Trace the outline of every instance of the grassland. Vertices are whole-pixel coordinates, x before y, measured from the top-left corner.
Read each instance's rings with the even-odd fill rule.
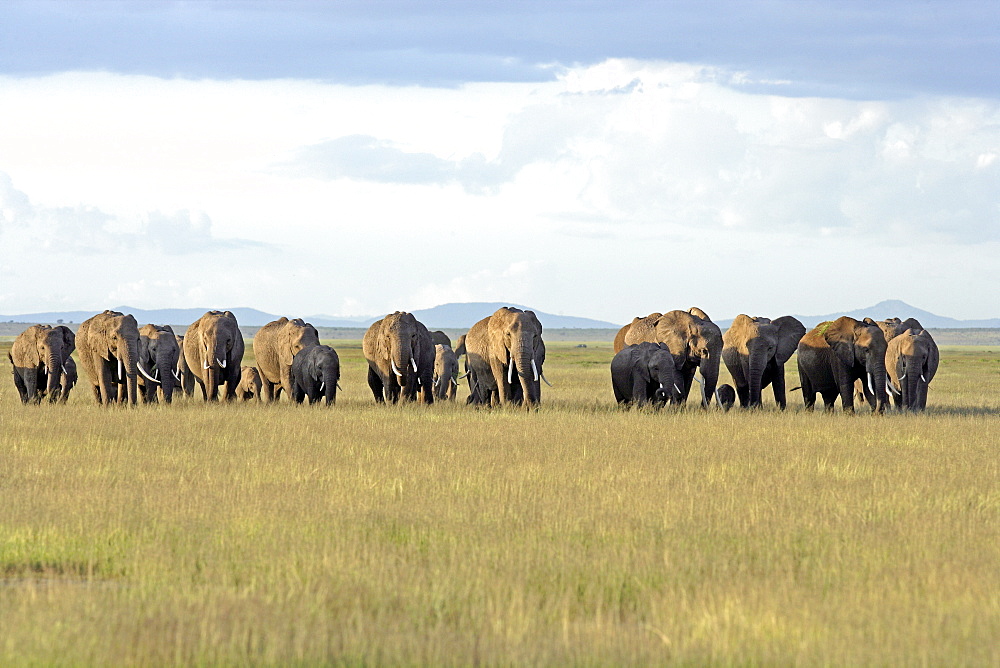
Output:
[[[336,341],[344,367],[343,392],[336,407],[216,405],[184,400],[169,406],[100,410],[82,386],[66,406],[21,406],[8,377],[0,386],[0,665],[244,664],[621,665],[625,664],[996,665],[1000,662],[1000,350],[946,347],[926,415],[851,416],[804,413],[795,394],[788,412],[620,411],[613,406],[608,375],[610,343],[552,343],[545,374],[555,383],[538,412],[470,410],[463,405],[377,407],[368,393],[358,341]]]

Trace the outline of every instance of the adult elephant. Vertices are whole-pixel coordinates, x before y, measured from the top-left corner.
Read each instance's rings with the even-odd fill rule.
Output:
[[[458,358],[454,351],[449,346],[441,344],[435,344],[435,358],[433,379],[434,395],[437,400],[454,400],[457,392],[459,365]]]
[[[433,404],[433,373],[435,350],[428,329],[410,313],[397,311],[373,323],[365,333],[362,343],[363,353],[369,365],[368,382],[376,401],[397,403],[401,395],[405,401],[415,401],[419,392],[423,403]]]
[[[673,356],[666,344],[646,342],[626,346],[613,357],[611,364],[612,387],[618,404],[642,406],[652,404],[661,406],[668,402],[679,403],[680,394]]]
[[[156,403],[160,394],[167,405],[172,402],[174,390],[180,383],[180,376],[177,370],[177,366],[181,353],[175,333],[169,325],[160,326],[146,323],[139,331],[137,369],[139,373],[138,384],[144,403]]]
[[[262,381],[257,367],[243,365],[241,368],[241,378],[236,390],[237,399],[244,401],[248,401],[255,400],[259,402],[262,398]]]
[[[723,336],[722,358],[732,377],[741,407],[753,408],[762,406],[762,390],[772,384],[775,402],[782,411],[786,408],[785,374],[784,365],[790,359],[806,330],[803,324],[792,316],[783,316],[773,320],[739,314]]]
[[[675,310],[664,314],[654,313],[644,318],[635,318],[621,337],[623,344],[629,345],[646,341],[666,344],[674,356],[676,369],[681,381],[681,403],[686,402],[692,383],[696,380],[701,384],[701,406],[708,408],[717,388],[723,343],[721,329],[695,306],[688,311]],[[695,378],[695,372],[700,372],[701,379]]]
[[[450,348],[452,347],[452,343],[449,336],[441,330],[430,331],[431,338],[434,345],[444,345]]]
[[[51,402],[60,399],[60,393],[66,389],[61,381],[71,354],[75,347],[75,336],[70,329],[61,325],[56,327],[40,324],[30,326],[20,333],[13,343],[8,356],[13,366],[14,383],[19,393],[22,403],[39,403],[46,394]]]
[[[297,403],[302,403],[306,397],[311,405],[322,399],[327,406],[335,405],[340,373],[339,357],[334,349],[326,345],[317,345],[304,348],[294,356],[291,372],[291,391],[288,396]]]
[[[179,354],[176,370],[180,388],[186,397],[192,397],[196,383],[194,375],[187,363],[184,353],[184,336],[176,335],[176,339],[180,353]]]
[[[847,316],[843,316],[834,321],[822,323],[804,335],[797,346],[797,361],[805,408],[814,408],[817,392],[822,396],[827,411],[833,410],[836,399],[839,394],[844,412],[854,412],[853,391],[855,380],[862,380],[871,399],[870,404],[875,412],[883,412],[886,404],[886,375],[885,358],[887,346],[881,328],[876,324],[866,323]]]
[[[114,311],[107,310],[82,322],[77,333],[76,343],[79,353],[80,362],[89,379],[97,402],[105,405],[118,402],[136,404],[138,399],[137,386],[137,367],[139,332],[135,317]]]
[[[938,347],[929,332],[921,328],[915,329],[908,329],[896,336],[888,343],[886,352],[887,388],[891,393],[897,408],[913,411],[921,411],[925,409],[929,384],[936,373],[940,359]]]
[[[479,321],[469,331],[465,340],[469,367],[470,403],[538,406],[541,399],[541,384],[545,354],[541,323],[533,312],[503,306],[490,316]]]
[[[291,397],[291,369],[294,356],[304,348],[319,345],[318,332],[314,326],[299,318],[289,320],[286,316],[264,325],[253,338],[253,349],[261,379],[264,400],[270,402],[278,399],[282,390]]]
[[[184,339],[184,354],[186,361],[203,393],[203,398],[207,401],[215,401],[219,399],[219,386],[225,385],[224,399],[234,400],[241,373],[241,364],[245,349],[243,337],[234,314],[229,311],[209,311],[187,329]]]

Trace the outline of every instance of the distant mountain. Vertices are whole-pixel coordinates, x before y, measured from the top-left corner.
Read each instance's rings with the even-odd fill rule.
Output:
[[[466,329],[503,306],[516,306],[523,309],[530,308],[509,303],[494,303],[475,302],[446,304],[427,309],[413,311],[414,315],[430,329]],[[179,326],[187,326],[202,316],[209,308],[143,310],[127,306],[119,306],[111,309],[134,315],[140,326],[146,323],[167,324]],[[25,323],[79,323],[95,315],[98,311],[66,311],[8,315],[0,315],[0,322],[11,321]],[[532,308],[545,328],[594,329],[617,329],[620,325],[608,322],[579,317],[550,314]],[[370,324],[383,317],[385,314],[374,316],[344,317],[321,315],[307,316],[303,318],[317,327],[334,327],[367,328]],[[242,326],[262,326],[281,316],[246,307],[240,308],[230,308]],[[292,318],[296,314],[285,314]]]
[[[845,312],[831,313],[823,315],[795,315],[809,330],[822,322],[834,320],[841,316],[849,316],[859,320],[869,317],[875,320],[883,320],[893,317],[898,317],[904,320],[910,317],[916,318],[925,328],[942,329],[979,328],[1000,328],[1000,318],[980,320],[961,320],[937,315],[910,305],[900,300],[885,300],[872,306]],[[732,319],[717,321],[718,325],[724,330],[731,325]],[[771,317],[776,317],[780,314],[767,314]]]

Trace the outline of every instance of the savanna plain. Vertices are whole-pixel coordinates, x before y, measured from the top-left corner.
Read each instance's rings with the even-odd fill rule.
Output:
[[[0,665],[303,665],[324,664],[537,665],[732,664],[869,665],[999,665],[1000,646],[1000,347],[945,346],[925,415],[807,414],[795,392],[785,413],[702,410],[623,411],[614,406],[609,373],[611,343],[552,342],[544,371],[555,387],[545,389],[539,411],[477,410],[458,404],[376,406],[367,387],[359,341],[338,341],[344,386],[336,406],[222,404],[180,399],[170,406],[101,409],[82,383],[66,405],[21,406],[7,371],[0,387]],[[798,385],[794,358],[786,367],[790,388]]]

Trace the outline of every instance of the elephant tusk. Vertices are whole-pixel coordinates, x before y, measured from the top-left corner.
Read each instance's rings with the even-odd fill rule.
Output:
[[[455,385],[457,388],[459,385],[458,379],[453,377],[451,380]]]
[[[682,395],[683,393],[680,387],[675,383],[674,383],[673,387],[676,391],[678,396]]]
[[[468,376],[470,372],[466,372],[466,373],[459,376],[458,377],[457,379],[459,380],[463,379]]]
[[[414,372],[418,372],[418,367],[416,362],[414,358],[412,356],[411,358],[411,362]]]
[[[872,395],[875,395],[873,384],[873,377],[871,373],[869,372],[867,377],[869,390]]]
[[[175,369],[172,373],[176,381],[179,383],[181,382],[181,377],[179,373]]]
[[[886,387],[887,393],[891,393],[897,395],[901,395],[901,391],[894,386],[891,382],[887,380]]]
[[[203,368],[207,370],[208,369],[210,368],[210,365],[207,360],[203,361]]]
[[[534,381],[537,382],[539,379],[539,374],[534,357],[531,362],[532,369],[534,377]]]
[[[924,375],[922,373],[920,377],[921,382],[927,382]]]
[[[390,360],[391,364],[391,368],[397,377],[402,377],[402,374],[398,368],[395,364],[394,360]]]
[[[148,373],[142,366],[141,363],[137,363],[137,367],[140,373],[147,379],[152,382],[159,384],[159,381]]]
[[[221,360],[217,358],[216,360],[221,368],[225,369],[227,365],[227,360]]]
[[[553,385],[545,378],[544,373],[540,373],[539,375],[541,380],[545,382],[549,387],[553,387]]]
[[[121,359],[118,359],[118,377],[120,380],[123,376],[123,370],[124,368]]]
[[[720,390],[716,389],[714,395],[718,405],[722,407],[722,402],[719,395],[719,391]]]
[[[432,383],[433,387],[437,387],[438,386],[440,382],[440,378],[436,377],[432,380]]]
[[[66,369],[65,365],[62,365],[62,371],[64,374],[68,374],[68,370]]]
[[[513,359],[511,357],[508,372],[508,384],[512,384],[513,380],[513,376],[515,369],[515,364]]]
[[[321,384],[318,391],[321,393],[322,393],[325,387],[325,381],[321,381]]]

